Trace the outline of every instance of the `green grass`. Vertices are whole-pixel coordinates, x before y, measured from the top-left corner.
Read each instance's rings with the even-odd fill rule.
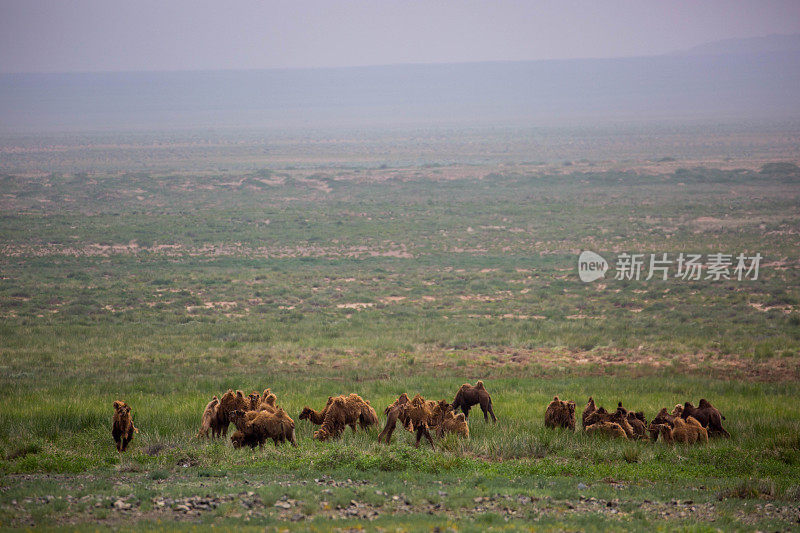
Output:
[[[585,169],[564,175],[534,169],[489,166],[459,179],[443,179],[451,167],[386,169],[379,187],[359,168],[276,169],[271,172],[145,174],[53,174],[40,179],[11,173],[0,176],[5,196],[0,220],[3,248],[0,271],[0,525],[146,528],[208,526],[315,530],[356,527],[417,530],[444,529],[645,530],[786,529],[794,526],[800,474],[800,339],[797,226],[798,178],[796,167],[778,165],[759,172],[691,168],[658,175]],[[390,447],[377,445],[377,431],[345,435],[339,442],[313,442],[313,427],[296,419],[304,404],[321,407],[329,395],[357,391],[380,410],[403,391],[451,400],[460,383],[484,378],[493,396],[498,425],[486,425],[473,409],[468,442],[449,435],[433,449],[412,447],[412,435],[398,430]],[[706,397],[722,410],[733,438],[693,447],[606,440],[542,427],[544,408],[555,394],[583,405],[589,395],[608,408],[621,402],[652,417],[659,408]],[[576,276],[577,253],[585,248],[604,253],[761,252],[765,257],[758,282],[604,281],[583,285]],[[297,424],[300,446],[236,451],[226,442],[200,442],[194,439],[205,402],[228,388],[261,390],[270,386]],[[140,430],[129,453],[117,455],[110,437],[111,402],[128,401]],[[176,509],[193,497],[215,497],[214,507],[188,514]],[[274,504],[292,499],[289,510]]]
[[[795,401],[800,392],[796,383],[768,384],[731,382],[667,375],[634,378],[622,375],[562,378],[557,375],[488,379],[499,423],[485,424],[479,410],[471,416],[469,441],[451,436],[437,443],[438,449],[413,448],[413,435],[398,430],[390,447],[376,444],[377,431],[346,434],[337,442],[320,443],[312,439],[313,426],[295,417],[305,403],[322,406],[328,394],[356,390],[378,407],[388,404],[398,391],[421,392],[430,398],[450,398],[462,380],[455,376],[392,378],[346,372],[336,375],[291,371],[273,374],[261,371],[217,377],[196,386],[186,380],[177,384],[169,372],[155,372],[107,393],[113,383],[98,380],[89,392],[80,378],[63,378],[58,387],[29,381],[10,388],[0,420],[5,501],[69,494],[80,485],[82,493],[112,502],[135,486],[141,493],[135,503],[139,519],[147,520],[146,509],[157,495],[230,495],[238,510],[239,494],[253,483],[263,488],[262,525],[280,522],[280,511],[271,504],[283,495],[304,502],[311,517],[326,516],[317,506],[323,496],[307,489],[307,481],[328,476],[337,481],[349,479],[365,483],[361,489],[334,486],[328,498],[366,503],[387,521],[394,501],[375,492],[401,493],[412,500],[400,519],[411,528],[430,524],[423,511],[432,499],[461,523],[481,526],[474,499],[482,496],[506,499],[522,495],[568,503],[579,496],[613,500],[602,486],[620,486],[614,496],[634,508],[646,500],[666,507],[673,499],[705,501],[716,521],[730,515],[731,525],[749,523],[740,516],[754,499],[780,505],[795,500],[800,472],[800,410]],[[732,440],[713,440],[706,446],[667,446],[660,443],[616,441],[542,427],[544,407],[554,393],[582,404],[589,393],[607,407],[619,400],[652,416],[658,408],[687,399],[710,398],[725,414]],[[263,450],[235,450],[223,441],[199,442],[194,437],[206,398],[235,383],[247,389],[270,386],[297,423],[299,448],[266,446]],[[128,454],[117,455],[110,437],[110,403],[119,396],[134,406],[134,418],[141,431]],[[57,508],[30,505],[3,512],[17,524],[38,509],[37,524],[62,523]],[[73,501],[62,504],[82,520],[99,520],[94,509],[80,511]],[[629,512],[626,519],[604,517],[607,527],[639,527]],[[554,517],[548,503],[535,503],[546,523]],[[580,528],[582,512],[573,512],[564,524]],[[99,485],[114,481],[113,488],[84,488],[86,480]],[[120,520],[125,517],[112,507],[104,520]],[[225,525],[224,520],[203,515],[203,520]],[[272,480],[283,480],[290,485],[272,486]],[[531,511],[530,506],[521,505],[523,515]],[[591,488],[581,493],[578,483]]]
[[[790,265],[798,253],[796,239],[787,238],[797,227],[798,175],[695,169],[666,176],[642,176],[629,173],[591,172],[559,176],[536,173],[488,173],[484,179],[438,180],[430,175],[386,181],[378,189],[355,179],[352,171],[330,177],[335,186],[325,195],[306,181],[261,189],[229,184],[231,177],[98,176],[92,180],[56,175],[44,181],[6,175],[3,186],[13,198],[0,226],[5,246],[0,283],[0,312],[9,328],[46,341],[91,331],[114,341],[156,332],[148,349],[173,350],[196,334],[211,347],[234,348],[256,344],[266,349],[281,346],[310,350],[343,349],[383,352],[486,346],[594,348],[646,348],[663,352],[717,351],[761,360],[800,353],[798,270]],[[592,249],[613,258],[614,251],[653,252],[762,253],[765,257],[759,281],[678,281],[577,283],[575,272],[577,250]],[[44,345],[46,354],[60,348]]]

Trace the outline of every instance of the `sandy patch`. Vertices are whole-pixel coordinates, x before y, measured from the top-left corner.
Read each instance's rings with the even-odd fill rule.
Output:
[[[353,309],[357,310],[370,308],[374,306],[374,303],[363,303],[358,302],[354,303],[337,304],[336,308],[343,309]]]

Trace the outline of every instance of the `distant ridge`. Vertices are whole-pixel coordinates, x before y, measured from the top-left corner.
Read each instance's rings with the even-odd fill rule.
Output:
[[[331,128],[459,127],[493,125],[534,126],[656,121],[800,120],[800,35],[719,41],[678,54],[628,58],[555,60],[342,68],[336,69],[0,75],[0,134],[19,134],[24,132],[181,130],[196,128],[267,128],[273,130]]]
[[[747,38],[736,38],[714,41],[676,52],[670,55],[708,55],[770,53],[800,52],[800,34],[775,34],[766,36]]]

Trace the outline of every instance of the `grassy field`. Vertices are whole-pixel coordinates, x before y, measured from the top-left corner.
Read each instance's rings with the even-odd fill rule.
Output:
[[[749,168],[706,168],[668,160],[631,171],[583,162],[555,165],[527,164],[290,167],[247,171],[59,173],[6,172],[0,176],[0,340],[0,525],[187,529],[197,525],[287,529],[475,530],[540,528],[546,530],[794,529],[800,519],[800,239],[800,171],[791,163]],[[391,447],[377,445],[377,430],[322,444],[311,439],[313,427],[296,419],[303,404],[321,408],[331,394],[358,392],[380,410],[403,391],[451,400],[460,383],[483,378],[492,394],[499,423],[486,425],[474,409],[468,442],[449,436],[432,449],[413,449],[413,435],[397,431]],[[732,438],[690,448],[643,442],[617,442],[543,428],[544,409],[554,394],[583,406],[589,394],[609,408],[619,401],[651,418],[659,408],[706,397],[722,411]],[[758,281],[613,280],[578,281],[577,255],[588,248],[612,259],[617,253],[760,253],[764,256]],[[298,426],[299,446],[236,451],[227,443],[194,440],[204,403],[229,387],[250,390],[271,387]],[[140,430],[127,454],[118,456],[110,436],[111,402],[128,401]]]

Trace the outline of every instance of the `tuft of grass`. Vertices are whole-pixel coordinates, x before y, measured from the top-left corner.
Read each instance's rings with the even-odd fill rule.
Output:
[[[626,463],[638,463],[640,459],[641,453],[640,448],[633,446],[628,446],[623,449],[622,456]]]
[[[784,499],[795,502],[800,502],[800,485],[794,484],[786,488],[784,492]]]
[[[159,455],[169,447],[166,444],[158,442],[160,443],[154,443],[146,445],[142,449],[142,453],[146,455],[154,457]]]
[[[774,481],[766,479],[754,479],[750,478],[739,482],[733,486],[720,492],[718,495],[719,500],[730,498],[747,499],[751,499],[774,498],[776,491],[776,487]]]
[[[13,449],[5,455],[5,459],[11,461],[16,460],[14,459],[22,458],[30,454],[36,454],[41,451],[41,447],[37,444],[33,443],[29,443],[15,448]]]
[[[163,470],[152,470],[148,475],[149,479],[154,480],[162,480],[170,478],[170,472]]]

